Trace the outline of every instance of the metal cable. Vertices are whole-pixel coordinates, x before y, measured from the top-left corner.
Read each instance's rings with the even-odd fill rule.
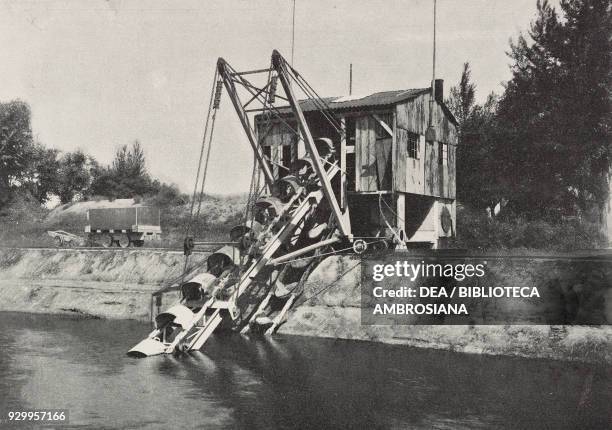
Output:
[[[199,198],[197,211],[196,218],[198,218],[200,213],[204,192],[205,186],[208,167],[209,163],[213,137],[215,125],[216,116],[219,109],[214,109],[212,117],[211,128],[208,144],[207,152],[205,160],[204,170],[202,176],[202,180]]]
[[[184,236],[186,237],[189,236],[192,221],[193,213],[197,192],[201,169],[207,134],[214,98],[217,81],[218,72],[216,68],[215,69],[213,83],[209,100],[209,105],[206,118],[199,159],[196,177],[194,185],[194,189],[191,201],[190,212]]]
[[[212,118],[210,137],[208,141],[208,146],[204,168],[202,175],[202,183],[198,200],[198,206],[195,218],[199,218],[203,193],[207,172],[213,133],[217,110],[216,108],[213,109],[215,97],[215,93],[218,82],[218,70],[215,69],[208,110],[206,118],[197,172],[188,221],[185,231],[186,239],[190,234],[194,216],[193,212],[197,193],[198,183],[200,179],[200,173],[202,169],[202,162],[207,139],[209,124]],[[190,256],[186,254],[180,281],[181,286],[187,273]]]
[[[379,194],[378,205],[380,214],[383,220],[387,226],[392,232],[394,236],[400,244],[403,242],[400,235],[397,232],[389,223],[386,218],[383,212],[381,204],[382,198],[382,194]]]
[[[343,278],[346,274],[353,270],[356,267],[360,265],[360,261],[342,273],[331,283],[328,285],[322,288],[315,293],[303,299],[305,301],[311,300],[313,298],[328,290],[332,287],[336,285],[336,282]]]

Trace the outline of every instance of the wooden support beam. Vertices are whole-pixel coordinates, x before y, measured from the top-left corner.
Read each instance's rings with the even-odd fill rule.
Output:
[[[346,149],[347,149],[346,140],[346,120],[343,116],[340,120],[341,132],[340,160],[341,178],[340,193],[341,191],[340,202],[341,210],[345,211],[347,208],[347,178],[346,174],[347,170]]]
[[[287,312],[295,300],[296,296],[292,293],[285,303],[281,310],[274,319],[271,327],[266,330],[265,335],[270,335],[274,333],[278,326],[283,320]]]
[[[396,203],[396,227],[398,231],[403,231],[405,235],[405,193],[398,193]]]
[[[372,114],[373,117],[379,124],[389,135],[389,137],[393,137],[394,134],[392,128],[387,124],[376,114]]]

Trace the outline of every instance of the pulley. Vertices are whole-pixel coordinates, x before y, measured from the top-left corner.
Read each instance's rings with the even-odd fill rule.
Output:
[[[220,80],[218,80],[216,86],[214,100],[213,107],[214,109],[218,109],[220,105],[220,101],[223,88],[223,82]]]
[[[277,85],[278,77],[275,75],[271,77],[270,82],[270,88],[268,94],[268,103],[271,105],[275,103],[275,97],[277,89]]]
[[[367,242],[362,239],[358,239],[354,241],[353,246],[353,251],[357,254],[361,254],[367,250],[368,246]]]
[[[184,255],[187,256],[191,255],[193,250],[195,246],[194,239],[191,237],[186,237],[184,241]]]

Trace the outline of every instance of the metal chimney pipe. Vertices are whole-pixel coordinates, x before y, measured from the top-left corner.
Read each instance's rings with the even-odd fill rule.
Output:
[[[428,127],[425,134],[426,141],[432,142],[436,140],[436,131],[434,125],[434,107],[436,98],[435,77],[436,55],[436,0],[434,0],[433,19],[433,50],[432,73],[432,78],[431,85],[432,93],[430,97],[429,104],[429,122]]]
[[[442,103],[444,99],[444,95],[443,86],[444,80],[442,79],[435,79],[435,83],[434,88],[435,99],[437,102]]]

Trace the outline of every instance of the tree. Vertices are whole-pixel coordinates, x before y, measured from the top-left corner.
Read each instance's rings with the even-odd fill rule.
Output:
[[[24,187],[39,203],[46,203],[53,194],[57,195],[60,177],[60,169],[59,150],[46,148],[38,142],[35,142],[29,165],[28,180],[24,183]]]
[[[121,146],[117,151],[114,159],[112,163],[112,169],[119,175],[125,177],[143,177],[147,176],[145,156],[139,141],[137,140],[133,142],[131,149],[126,145]]]
[[[33,143],[31,127],[31,114],[29,106],[24,102],[17,100],[6,103],[0,103],[0,206],[7,203],[15,189],[23,179],[28,167],[33,148]]]
[[[150,194],[156,191],[153,183],[146,169],[146,160],[141,146],[139,142],[135,141],[130,148],[125,144],[117,150],[115,157],[110,167],[97,169],[91,188],[91,193],[106,196],[110,198],[128,198]]]
[[[497,179],[497,161],[493,155],[495,147],[495,117],[498,97],[491,93],[483,105],[475,104],[476,86],[471,79],[471,70],[468,62],[465,62],[458,85],[451,87],[446,103],[453,113],[458,123],[457,174],[457,199],[463,203],[479,209],[495,206],[497,202],[501,200]]]
[[[467,122],[473,111],[475,103],[475,94],[476,86],[471,80],[471,71],[469,62],[464,63],[459,85],[451,87],[449,97],[446,103],[453,113],[459,124],[459,131],[460,137],[463,133],[462,128],[466,126]]]
[[[608,0],[562,0],[560,5],[565,17],[565,21],[559,30],[558,53],[559,61],[563,67],[560,79],[560,87],[563,97],[559,107],[559,136],[567,147],[569,155],[574,161],[570,166],[570,185],[578,193],[577,202],[584,211],[591,202],[597,202],[602,209],[608,197],[610,162],[611,128],[610,91],[612,83],[612,5]]]
[[[515,211],[528,216],[555,218],[567,214],[582,213],[594,204],[602,206],[607,199],[607,180],[609,169],[610,115],[609,96],[612,47],[609,35],[612,31],[609,2],[604,0],[562,0],[560,4],[563,15],[562,19],[547,1],[537,1],[537,16],[528,33],[529,39],[522,35],[511,45],[509,55],[513,61],[512,76],[499,103],[498,115],[499,139],[495,156],[503,161],[499,171],[501,182],[506,184],[506,193]]]
[[[76,150],[78,151],[65,153],[59,160],[59,170],[58,178],[56,182],[55,193],[59,196],[61,203],[67,203],[72,201],[76,198],[83,197],[89,194],[90,187],[93,181],[93,172],[96,171],[97,163],[93,158],[85,154],[80,150]]]

